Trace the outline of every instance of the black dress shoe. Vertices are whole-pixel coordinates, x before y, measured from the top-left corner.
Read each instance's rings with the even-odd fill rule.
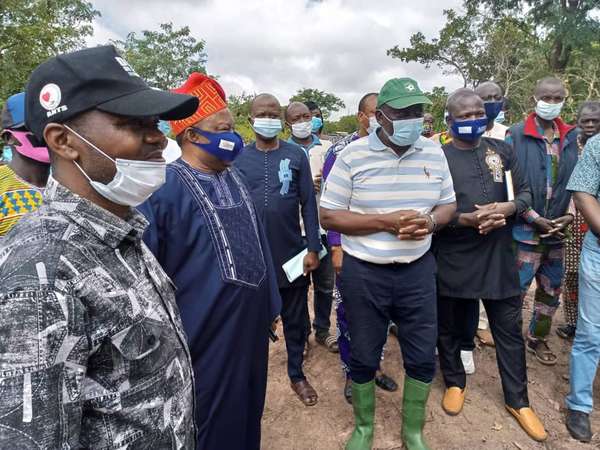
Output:
[[[390,377],[382,373],[381,375],[376,377],[375,380],[376,385],[382,389],[391,392],[397,391],[398,387],[397,383]]]
[[[591,426],[590,425],[589,414],[582,412],[568,409],[566,416],[566,427],[573,438],[582,442],[590,442],[592,438]]]
[[[348,378],[345,385],[344,390],[344,396],[347,402],[351,405],[352,405],[352,383],[350,379]]]

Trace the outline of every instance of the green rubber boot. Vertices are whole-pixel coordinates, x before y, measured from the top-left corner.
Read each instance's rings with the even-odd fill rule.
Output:
[[[426,409],[426,405],[430,390],[432,384],[427,384],[411,378],[405,375],[403,398],[403,405],[402,440],[407,450],[431,450],[425,441],[422,433],[425,421]]]
[[[362,384],[352,382],[352,401],[355,419],[355,428],[352,435],[345,448],[347,450],[371,450],[372,446],[374,430],[375,396],[375,380]]]

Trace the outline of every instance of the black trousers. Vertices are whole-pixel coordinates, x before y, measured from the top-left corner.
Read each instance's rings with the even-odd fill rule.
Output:
[[[482,300],[486,310],[492,335],[496,345],[496,355],[506,405],[517,409],[529,406],[527,387],[527,381],[525,347],[522,331],[522,303],[519,296],[498,300]],[[466,377],[460,355],[461,345],[464,339],[465,327],[469,326],[473,309],[473,304],[478,304],[478,299],[464,299],[438,296],[438,346],[440,366],[447,387],[455,387],[466,388]]]
[[[371,381],[379,367],[382,350],[387,338],[388,325],[391,319],[398,327],[398,338],[402,353],[405,372],[410,377],[428,384],[432,381],[435,371],[435,348],[437,337],[435,259],[429,251],[418,260],[408,264],[375,264],[363,261],[345,253],[339,284],[349,329],[351,354],[350,363],[350,373],[353,381],[361,384]]]
[[[314,318],[312,326],[317,334],[322,333],[327,333],[330,328],[330,319],[333,297],[333,289],[335,280],[330,247],[326,245],[326,240],[324,237],[322,240],[328,251],[327,255],[321,260],[318,268],[310,274],[311,276],[314,288]],[[310,331],[310,321],[309,323],[309,333]]]
[[[287,363],[288,375],[290,379],[293,383],[305,379],[302,368],[304,347],[308,335],[308,331],[306,325],[309,321],[308,304],[308,285],[298,287],[280,288],[279,290],[282,300],[281,316],[285,340],[288,359]]]

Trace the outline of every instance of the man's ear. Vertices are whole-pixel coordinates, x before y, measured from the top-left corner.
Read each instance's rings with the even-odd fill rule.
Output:
[[[63,125],[56,123],[50,123],[45,126],[43,133],[43,136],[49,150],[61,158],[73,161],[79,159],[80,154],[75,145],[74,145],[76,137],[66,129]]]
[[[209,140],[205,137],[198,133],[193,129],[192,128],[188,128],[184,131],[184,135],[183,138],[193,143],[200,144],[205,144],[209,143]]]

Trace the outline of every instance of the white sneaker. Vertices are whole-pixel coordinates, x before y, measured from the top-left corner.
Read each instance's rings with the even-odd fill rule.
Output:
[[[475,373],[475,366],[474,362],[473,353],[472,351],[462,351],[461,349],[461,358],[464,368],[466,375],[470,375]]]

